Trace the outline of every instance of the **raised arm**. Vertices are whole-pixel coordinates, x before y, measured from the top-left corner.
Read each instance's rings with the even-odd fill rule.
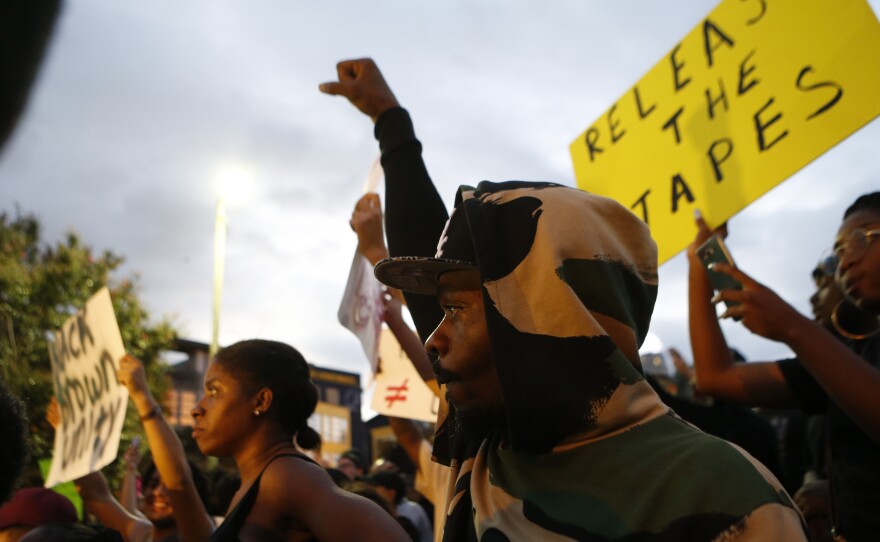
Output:
[[[409,114],[402,108],[375,63],[371,59],[344,60],[337,65],[338,81],[320,85],[321,92],[346,97],[351,103],[375,122],[375,135],[379,142],[382,155],[381,160],[385,174],[386,198],[385,222],[389,251],[392,256],[433,256],[448,215],[447,211],[429,176],[421,155],[422,145],[416,138]],[[424,342],[444,316],[433,296],[406,294],[406,299],[420,338]]]
[[[173,429],[162,414],[161,409],[147,386],[144,368],[140,361],[126,354],[120,361],[118,376],[120,383],[126,386],[140,416],[159,476],[167,489],[181,541],[203,541],[209,538],[213,530],[213,523],[204,506],[198,493],[181,443]]]
[[[120,492],[120,501],[123,507],[129,512],[135,515],[143,517],[138,509],[137,494],[137,483],[138,467],[141,460],[141,456],[139,450],[140,438],[136,436],[132,440],[131,444],[124,454],[124,475],[122,485]]]
[[[428,356],[423,343],[413,330],[405,322],[402,315],[402,305],[399,295],[399,291],[390,289],[384,299],[385,307],[384,320],[394,335],[421,378],[438,398],[440,390]]]
[[[127,542],[147,542],[152,540],[153,530],[152,524],[141,516],[132,514],[125,510],[122,506],[112,495],[106,479],[101,472],[97,471],[75,480],[75,484],[82,500],[88,508],[98,519],[102,524],[119,532]],[[50,400],[46,413],[46,420],[55,430],[61,422],[61,413],[56,397]]]
[[[435,394],[439,396],[439,388],[424,346],[418,336],[411,330],[403,319],[400,292],[396,290],[389,290],[385,297],[385,306],[384,319],[421,377]],[[389,255],[384,242],[381,205],[377,194],[365,194],[355,206],[350,223],[358,238],[358,252],[366,257],[373,265]],[[399,443],[415,465],[419,466],[419,451],[423,437],[418,427],[412,420],[401,418],[389,417],[389,423]]]
[[[728,309],[723,317],[741,317],[743,323],[750,331],[772,340],[783,342],[793,350],[804,366],[842,409],[876,442],[880,442],[880,370],[872,366],[822,327],[799,313],[776,294],[737,268],[719,263],[716,269],[731,276],[744,285],[742,291],[726,290],[719,295],[722,300],[739,301],[739,305]]]
[[[148,520],[130,513],[112,496],[106,479],[101,472],[94,472],[75,481],[80,496],[88,508],[102,524],[121,533],[127,542],[148,542],[152,540],[153,532],[153,526]]]
[[[402,305],[399,291],[389,289],[385,299],[384,320],[391,330],[421,377],[429,386],[439,396],[439,388],[423,343],[415,333],[411,330],[402,317]],[[350,223],[358,238],[358,252],[365,256],[373,265],[389,255],[385,245],[382,224],[382,210],[378,194],[364,194],[357,203],[354,209]]]
[[[735,363],[718,321],[715,307],[712,302],[713,290],[702,262],[697,254],[697,248],[712,235],[702,218],[697,218],[698,235],[688,249],[689,274],[688,283],[689,328],[697,387],[700,392],[751,406],[759,406],[775,408],[788,408],[798,405],[777,363],[765,362]]]

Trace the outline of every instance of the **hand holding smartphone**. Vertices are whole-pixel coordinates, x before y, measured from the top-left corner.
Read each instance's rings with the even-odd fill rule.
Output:
[[[701,261],[706,268],[709,280],[715,290],[719,291],[727,289],[734,289],[741,290],[743,285],[727,274],[721,273],[714,271],[710,268],[711,264],[718,263],[725,263],[731,266],[735,266],[733,260],[728,250],[721,237],[720,238],[717,234],[713,235],[697,249],[697,253]],[[724,302],[728,307],[733,306],[738,304],[738,302]]]

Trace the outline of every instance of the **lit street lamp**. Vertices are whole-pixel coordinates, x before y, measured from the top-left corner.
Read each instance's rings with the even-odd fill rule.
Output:
[[[244,199],[251,183],[251,176],[246,170],[235,166],[228,166],[222,169],[216,180],[216,191],[218,195],[215,211],[214,250],[212,336],[208,355],[213,358],[219,348],[219,330],[222,299],[227,228],[226,203],[227,197],[233,204]]]

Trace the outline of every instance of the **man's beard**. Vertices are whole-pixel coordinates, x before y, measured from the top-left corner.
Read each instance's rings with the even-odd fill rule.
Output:
[[[462,439],[469,443],[469,447],[473,446],[475,451],[486,437],[495,430],[505,433],[507,428],[506,417],[503,411],[491,411],[487,409],[469,408],[462,411],[455,408],[452,429],[452,438],[460,443]]]

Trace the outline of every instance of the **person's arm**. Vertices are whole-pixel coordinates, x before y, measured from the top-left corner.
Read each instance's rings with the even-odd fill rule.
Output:
[[[697,218],[698,235],[687,251],[689,266],[688,286],[689,328],[697,390],[702,393],[726,399],[750,406],[760,406],[772,408],[789,408],[797,405],[796,399],[787,384],[778,364],[774,362],[735,363],[718,321],[713,299],[713,290],[702,262],[696,252],[698,247],[710,237],[711,233],[702,219]]]
[[[124,472],[121,490],[120,491],[120,503],[128,512],[137,516],[143,517],[138,508],[137,485],[138,468],[141,458],[139,450],[140,438],[136,436],[132,441],[130,446],[126,451],[124,455]]]
[[[401,302],[398,290],[389,290],[385,296],[384,320],[391,330],[421,377],[435,394],[439,396],[439,388],[424,346],[420,339],[407,325],[403,319]],[[365,256],[373,265],[389,255],[384,242],[381,205],[377,194],[366,194],[356,203],[350,223],[358,238],[358,252]],[[419,428],[412,420],[388,416],[389,424],[398,442],[415,465],[419,465],[419,450],[422,438]]]
[[[382,221],[381,201],[377,193],[367,193],[362,196],[356,204],[349,223],[358,238],[357,252],[364,256],[374,266],[381,260],[388,257],[388,251],[385,244]]]
[[[278,514],[294,518],[303,523],[315,539],[325,541],[410,541],[409,537],[392,516],[371,501],[338,488],[321,467],[296,458],[280,458],[269,466],[261,480],[259,502],[276,509]]]
[[[416,139],[409,113],[400,108],[387,111],[380,117],[376,125],[375,133],[382,151],[382,163],[385,170],[386,204],[385,220],[390,256],[435,256],[437,245],[449,215],[428,173],[422,158],[420,142]],[[403,293],[421,343],[425,342],[443,318],[443,313],[434,296],[409,293]]]
[[[214,526],[196,489],[182,444],[171,426],[164,417],[158,404],[147,387],[144,368],[140,361],[126,354],[120,361],[118,376],[119,382],[126,386],[140,416],[159,476],[167,489],[181,541],[203,541],[208,539],[213,531]]]
[[[388,421],[398,443],[403,449],[414,465],[420,470],[419,455],[420,446],[424,438],[417,424],[412,419],[389,416]]]
[[[392,256],[433,256],[448,215],[447,211],[429,176],[421,155],[422,147],[417,139],[408,113],[402,108],[376,65],[371,59],[341,61],[337,66],[338,81],[320,85],[321,92],[346,97],[351,103],[375,122],[374,133],[379,142],[381,153],[381,162],[385,173],[386,201],[385,221],[389,251]],[[404,294],[420,338],[424,342],[442,319],[443,313],[433,296]]]
[[[147,519],[133,515],[125,510],[119,502],[112,496],[106,479],[101,472],[95,472],[75,480],[78,491],[84,503],[95,517],[104,525],[119,532],[125,538],[126,542],[149,542],[153,535],[153,526]]]
[[[787,344],[795,353],[803,365],[850,418],[874,440],[880,443],[880,370],[872,366],[832,335],[824,328],[801,314],[771,290],[756,281],[739,269],[725,264],[719,264],[713,269],[731,276],[743,285],[743,290],[723,290],[717,298],[724,301],[737,301],[739,305],[728,308],[722,317],[740,317],[743,324],[751,331],[766,338]]]
[[[409,327],[403,319],[401,298],[398,290],[388,289],[384,301],[384,320],[393,333],[422,379],[432,390],[439,397],[439,390],[433,370],[422,341]],[[382,224],[382,211],[379,195],[370,193],[362,196],[355,206],[350,223],[358,238],[357,250],[374,265],[381,260],[388,257],[388,251],[385,245]]]
[[[406,323],[402,315],[402,303],[397,295],[398,291],[390,289],[384,300],[385,305],[384,320],[392,332],[421,378],[425,382],[435,395],[439,397],[440,391],[432,366],[424,345],[418,336]]]
[[[128,513],[111,494],[107,481],[103,474],[99,471],[87,475],[75,480],[75,484],[82,500],[87,507],[104,525],[117,531],[124,537],[127,542],[147,542],[151,540],[153,532],[153,525],[144,518]],[[55,430],[62,421],[61,412],[56,398],[52,397],[48,405],[45,418]]]

